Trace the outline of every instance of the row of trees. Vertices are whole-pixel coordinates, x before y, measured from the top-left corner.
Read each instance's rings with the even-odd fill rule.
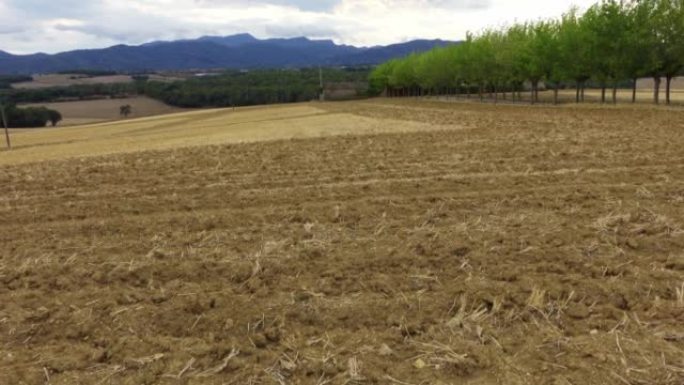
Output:
[[[299,69],[239,71],[229,71],[219,74],[173,82],[163,82],[151,81],[147,82],[141,92],[148,96],[162,101],[170,105],[192,108],[201,107],[218,107],[260,105],[278,103],[289,103],[307,101],[318,99],[320,92],[320,71],[316,68]],[[366,83],[370,72],[368,68],[328,68],[321,70],[325,83]]]
[[[509,91],[520,99],[520,91],[525,87],[530,89],[532,103],[537,102],[541,83],[554,90],[554,101],[558,103],[558,90],[570,86],[576,87],[576,102],[584,101],[584,90],[590,83],[602,88],[601,101],[606,102],[606,90],[612,88],[614,103],[618,87],[630,82],[633,87],[632,100],[636,101],[636,84],[638,78],[649,77],[654,79],[654,102],[658,104],[662,79],[666,82],[666,103],[671,103],[671,80],[684,71],[684,0],[605,0],[589,8],[582,16],[575,7],[560,18],[519,24],[500,29],[488,29],[476,35],[468,34],[467,39],[462,43],[387,62],[377,67],[370,76],[370,91],[376,94],[386,92],[391,96],[410,96],[428,93],[477,92],[481,96],[488,91],[497,99],[501,92],[505,99]]]
[[[30,89],[0,89],[0,100],[5,100],[9,103],[19,104],[24,103],[44,103],[69,100],[85,100],[106,97],[125,97],[141,93],[144,89],[144,82],[140,81],[136,81],[129,83],[84,84]]]

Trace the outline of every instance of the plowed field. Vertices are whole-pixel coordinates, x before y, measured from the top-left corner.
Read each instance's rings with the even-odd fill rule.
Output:
[[[260,110],[202,112],[175,123],[164,117],[100,127],[106,138],[85,133],[84,128],[17,134],[17,149],[0,154],[0,384],[598,384],[684,384],[684,110],[640,107],[530,107],[388,100],[375,101],[288,107]],[[207,118],[191,131],[193,116]]]

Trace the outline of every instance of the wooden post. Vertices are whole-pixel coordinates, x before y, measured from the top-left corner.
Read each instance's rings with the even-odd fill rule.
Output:
[[[323,67],[319,66],[319,100],[321,101],[325,101],[325,95],[323,77],[323,73],[322,68]]]
[[[5,109],[4,105],[0,105],[0,113],[3,125],[5,132],[7,148],[11,150],[11,144],[8,125],[5,113]]]

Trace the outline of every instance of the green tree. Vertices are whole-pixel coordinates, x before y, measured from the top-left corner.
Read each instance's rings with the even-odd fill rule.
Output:
[[[657,35],[660,41],[658,45],[659,49],[660,60],[662,64],[662,73],[666,79],[666,104],[671,104],[671,83],[674,77],[680,74],[684,66],[684,0],[661,0],[657,2],[655,22],[657,30]]]
[[[369,93],[372,95],[379,95],[384,92],[392,92],[388,89],[390,76],[391,76],[397,63],[397,60],[391,60],[380,65],[373,70],[369,76]]]
[[[595,4],[586,11],[582,19],[585,28],[590,37],[589,41],[589,50],[588,54],[591,59],[591,70],[592,78],[601,86],[601,102],[605,104],[606,89],[610,76],[610,65],[609,67],[610,56],[614,54],[611,48],[611,42],[614,37],[610,34],[611,32],[606,19],[602,14],[602,10],[599,4]]]
[[[586,83],[591,77],[592,65],[590,35],[583,20],[579,16],[577,8],[572,8],[568,13],[564,14],[561,18],[558,35],[559,47],[559,52],[561,67],[564,77],[575,82],[576,92],[576,103],[583,101],[584,89]]]
[[[641,54],[645,56],[646,64],[643,72],[654,79],[654,104],[660,104],[660,90],[663,76],[669,85],[670,81],[682,68],[681,48],[682,34],[682,0],[640,0],[637,6],[643,22],[643,29],[642,37],[648,49]],[[669,103],[669,93],[666,86],[666,95]]]
[[[524,71],[531,86],[531,102],[534,103],[538,102],[539,88],[539,83],[548,77],[554,70],[554,57],[556,49],[556,43],[553,34],[553,22],[541,21],[537,23],[532,23],[527,25],[527,33],[526,44],[522,46],[524,65]]]
[[[50,122],[53,127],[57,125],[63,119],[61,114],[59,111],[53,110],[48,110],[48,118]]]
[[[624,37],[622,69],[625,77],[632,82],[632,103],[636,102],[638,79],[649,74],[649,68],[650,64],[653,60],[650,35],[652,29],[650,25],[652,21],[652,2],[648,1],[633,1],[624,4],[625,8],[626,26],[623,32]]]
[[[128,105],[124,105],[120,106],[120,115],[126,118],[132,113],[132,106],[127,104]]]
[[[401,90],[403,96],[415,96],[419,94],[418,85],[418,80],[415,70],[419,59],[419,55],[413,54],[403,59],[398,61],[394,67],[392,73],[389,78],[389,82],[390,86]]]

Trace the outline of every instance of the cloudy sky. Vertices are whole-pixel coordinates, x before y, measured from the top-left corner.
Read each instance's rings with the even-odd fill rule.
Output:
[[[455,40],[463,38],[467,31],[477,31],[485,27],[505,25],[517,21],[533,20],[543,17],[558,16],[574,5],[584,9],[597,0],[291,0],[0,0],[0,50],[20,54],[39,52],[51,53],[80,48],[96,48],[119,44],[138,44],[151,41],[198,37],[204,35],[224,35],[247,32],[259,38],[305,36],[312,38],[328,38],[340,43],[366,46],[400,42],[416,38],[438,38]]]

